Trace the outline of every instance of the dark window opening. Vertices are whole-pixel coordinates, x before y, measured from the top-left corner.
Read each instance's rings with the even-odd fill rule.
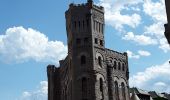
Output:
[[[104,41],[100,40],[100,45],[103,46],[103,42]]]
[[[87,78],[83,77],[85,78],[82,78],[82,93],[83,97],[87,97]],[[85,98],[82,99],[85,100]]]
[[[95,44],[98,44],[98,40],[99,39],[95,38]]]
[[[117,65],[117,63],[118,62],[114,61],[114,69],[116,69]]]
[[[118,83],[119,82],[115,81],[115,90],[116,100],[119,100],[119,90]]]
[[[101,32],[101,24],[99,22],[99,32]]]
[[[125,70],[125,64],[123,62],[122,69],[124,72]]]
[[[103,100],[103,95],[104,97],[103,92],[103,81],[101,77],[100,79],[100,91],[102,96],[101,100]]]
[[[95,31],[95,25],[96,27],[95,22],[95,21],[93,21],[93,28]]]
[[[103,81],[101,77],[100,80],[100,91],[103,92]]]
[[[74,21],[74,26],[75,30],[76,28],[77,24],[76,26],[76,21]]]
[[[84,20],[83,21],[83,30],[85,26]]]
[[[84,56],[81,56],[81,65],[86,64],[86,56],[82,55]]]
[[[101,32],[104,33],[104,27],[102,23],[101,28]]]
[[[85,37],[87,38],[84,38],[84,42],[87,43],[89,42],[89,38]]]
[[[76,39],[76,44],[81,44],[81,39]]]
[[[118,66],[118,70],[121,70],[121,63],[119,61]]]
[[[79,30],[81,26],[80,20],[79,23]]]
[[[102,66],[102,60],[100,56],[98,58],[98,62],[99,66]]]
[[[96,22],[96,30],[98,33],[98,22]]]
[[[125,85],[122,81],[121,85],[122,89],[122,94],[123,100],[126,100],[126,92]]]

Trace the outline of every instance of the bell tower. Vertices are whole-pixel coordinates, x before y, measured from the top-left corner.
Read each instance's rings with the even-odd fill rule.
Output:
[[[104,17],[104,8],[100,6],[95,5],[92,0],[87,0],[87,2],[83,4],[73,4],[73,3],[69,5],[69,9],[65,13],[66,23],[67,39],[68,49],[68,53],[67,57],[63,60],[59,60],[60,66],[56,68],[54,65],[50,65],[47,67],[48,83],[48,100],[129,100],[129,85],[128,81],[129,79],[128,58],[127,53],[122,53],[105,48],[104,31],[105,22]]]
[[[83,4],[71,4],[69,5],[69,9],[65,12],[66,22],[67,37],[68,47],[68,56],[71,62],[72,62],[71,67],[72,73],[73,95],[72,93],[73,99],[71,100],[108,100],[108,94],[106,78],[107,78],[105,61],[105,56],[104,29],[104,9],[103,7],[94,5],[92,0],[87,0],[87,3]]]

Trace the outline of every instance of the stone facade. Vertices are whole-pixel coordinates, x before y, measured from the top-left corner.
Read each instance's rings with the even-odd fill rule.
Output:
[[[170,3],[170,0],[165,0],[166,8],[167,15],[167,19],[168,23],[166,24],[165,25],[165,37],[167,38],[169,45],[170,43],[170,24],[169,26],[170,18],[170,5],[169,7]]]
[[[104,7],[94,5],[92,0],[88,0],[86,4],[70,4],[69,9],[65,12],[66,22],[67,37],[68,47],[68,54],[65,60],[61,60],[59,68],[52,65],[47,66],[48,83],[48,100],[129,100],[129,85],[128,81],[129,79],[128,58],[127,53],[120,53],[116,51],[110,50],[105,48],[104,31],[104,24],[105,26],[104,17]]]

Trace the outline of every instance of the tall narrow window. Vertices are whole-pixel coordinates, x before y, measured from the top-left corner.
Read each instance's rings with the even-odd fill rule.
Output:
[[[93,21],[93,29],[95,32],[95,28],[96,24],[95,26],[95,21]]]
[[[119,90],[118,83],[119,82],[115,81],[115,94],[116,100],[119,100]]]
[[[125,64],[123,62],[122,67],[122,71],[125,71]]]
[[[96,27],[97,25],[97,29],[96,29],[98,33],[99,31],[99,24],[98,21]]]
[[[83,30],[85,28],[85,24],[83,19]]]
[[[98,58],[98,62],[99,66],[102,66],[102,60],[100,56]]]
[[[76,21],[74,21],[74,26],[75,30],[76,28],[77,24],[76,26]]]
[[[81,56],[81,65],[87,64],[86,63],[86,56],[82,55],[84,56]]]
[[[122,81],[121,85],[122,89],[122,96],[123,100],[126,100],[126,96],[125,93],[126,91],[124,83]]]
[[[98,44],[98,40],[99,39],[95,38],[95,44]]]
[[[96,29],[95,30],[97,31],[98,22],[96,22]]]
[[[82,80],[82,94],[83,100],[85,100],[84,96],[85,97],[87,97],[87,78],[83,77]]]
[[[101,77],[100,80],[100,86],[101,98],[102,96],[101,100],[103,100],[103,95],[104,97],[103,92],[103,81]]]
[[[101,28],[101,32],[104,33],[104,25],[102,23]]]
[[[81,24],[79,20],[79,30],[81,28]]]
[[[119,61],[118,66],[118,70],[121,70],[121,63]]]
[[[99,32],[101,32],[101,24],[99,22]]]
[[[118,62],[114,61],[114,69],[116,69],[117,65],[117,63]]]

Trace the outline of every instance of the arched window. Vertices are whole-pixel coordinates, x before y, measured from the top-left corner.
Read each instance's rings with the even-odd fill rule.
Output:
[[[122,71],[125,71],[125,64],[123,62],[122,67]]]
[[[122,89],[122,96],[123,100],[126,100],[126,96],[125,93],[126,91],[124,83],[122,81],[121,85]]]
[[[103,95],[104,97],[103,90],[103,81],[101,77],[100,79],[100,91],[102,96],[100,97],[102,97],[101,100],[103,100]]]
[[[101,77],[100,80],[100,91],[103,92],[103,81]]]
[[[74,21],[74,26],[75,30],[76,28],[77,24],[76,26],[76,21]]]
[[[119,90],[118,83],[119,82],[115,81],[115,94],[116,100],[119,100]]]
[[[83,77],[82,80],[82,97],[88,97],[87,96],[87,78]],[[82,99],[84,100],[85,98]]]
[[[102,60],[100,56],[98,58],[98,62],[99,66],[102,66]]]
[[[81,22],[79,20],[79,30],[81,27]]]
[[[121,63],[119,61],[118,66],[118,70],[121,70]]]
[[[114,61],[114,69],[116,69],[117,65],[117,63],[118,62]]]
[[[81,56],[81,65],[86,64],[86,56],[82,55],[84,56]]]
[[[93,29],[95,32],[95,28],[96,24],[95,21],[93,21]]]
[[[85,24],[83,19],[83,30],[85,28]]]

